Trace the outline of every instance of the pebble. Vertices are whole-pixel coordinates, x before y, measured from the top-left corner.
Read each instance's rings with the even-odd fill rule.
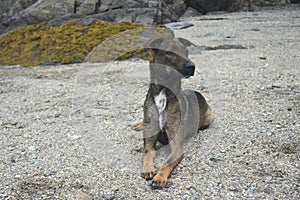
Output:
[[[33,160],[31,159],[37,159],[39,157],[35,154],[31,154],[29,157],[29,159]]]
[[[244,31],[250,31],[257,32],[262,31],[258,28],[250,28],[252,29],[247,29]]]
[[[33,151],[37,148],[34,146],[29,146],[28,149],[29,151]]]
[[[76,135],[68,134],[68,137],[72,140],[76,140],[81,138],[81,136],[80,135]]]
[[[234,154],[235,157],[239,157],[243,156],[243,152],[239,151],[235,151]]]
[[[295,91],[293,92],[300,95],[300,88],[299,90],[297,89],[292,90]]]
[[[111,196],[109,197],[105,197],[104,200],[114,200],[115,198],[115,196]]]
[[[267,132],[266,133],[267,136],[272,136],[273,134],[273,132],[269,131]]]
[[[55,170],[51,171],[50,172],[50,173],[42,175],[46,177],[52,176],[58,173],[56,172],[58,171],[53,171]]]
[[[176,30],[190,28],[188,27],[194,26],[194,24],[190,22],[185,21],[183,22],[177,22],[167,23],[164,25],[172,30]]]

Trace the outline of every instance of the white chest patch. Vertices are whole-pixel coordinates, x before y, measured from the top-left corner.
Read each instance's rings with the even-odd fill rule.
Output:
[[[164,88],[156,97],[155,95],[155,104],[157,108],[159,116],[159,126],[161,130],[162,130],[165,124],[166,120],[166,113],[165,111],[167,103],[167,100]]]

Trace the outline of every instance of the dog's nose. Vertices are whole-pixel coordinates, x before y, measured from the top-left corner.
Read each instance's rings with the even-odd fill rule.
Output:
[[[186,68],[193,69],[191,68],[195,68],[195,67],[194,63],[190,62],[187,62],[186,64]]]

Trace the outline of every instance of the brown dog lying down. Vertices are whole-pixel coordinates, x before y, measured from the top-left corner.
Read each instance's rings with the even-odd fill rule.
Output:
[[[144,121],[134,126],[134,130],[143,130],[145,154],[143,160],[142,176],[147,180],[153,179],[152,186],[155,189],[165,187],[168,179],[174,167],[180,163],[183,157],[183,142],[185,138],[194,134],[200,129],[204,129],[210,126],[212,118],[212,112],[204,97],[198,92],[190,90],[182,90],[181,85],[181,79],[190,77],[194,75],[195,67],[194,63],[188,58],[188,52],[186,46],[187,40],[180,38],[165,39],[160,38],[154,40],[148,45],[152,56],[150,63],[150,74],[151,82],[144,104]],[[154,161],[156,154],[156,145],[157,141],[164,145],[170,144],[171,153],[155,175]]]

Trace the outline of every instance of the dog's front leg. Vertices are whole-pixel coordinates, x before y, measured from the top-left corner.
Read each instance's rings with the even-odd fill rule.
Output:
[[[154,172],[155,170],[154,165],[154,161],[156,154],[156,144],[158,140],[159,132],[160,132],[158,122],[158,114],[156,109],[152,103],[147,103],[147,100],[144,107],[144,128],[143,132],[144,144],[145,154],[143,160],[143,162],[142,177],[146,179],[147,180],[151,180],[154,176]]]
[[[171,128],[171,131],[170,129],[168,130],[169,144],[171,149],[171,153],[167,160],[165,162],[160,168],[156,175],[153,179],[152,187],[155,189],[159,189],[165,187],[173,169],[180,163],[183,157],[183,151],[182,147],[183,143],[183,134],[182,130],[179,130],[175,128]],[[175,132],[176,133],[174,137],[172,139],[172,134],[173,136]]]
[[[144,138],[144,142],[145,154],[143,159],[143,163],[142,176],[144,178],[147,180],[151,180],[153,178],[155,169],[154,166],[154,160],[156,156],[156,150],[155,148],[157,139],[157,135],[152,136],[147,138]]]

